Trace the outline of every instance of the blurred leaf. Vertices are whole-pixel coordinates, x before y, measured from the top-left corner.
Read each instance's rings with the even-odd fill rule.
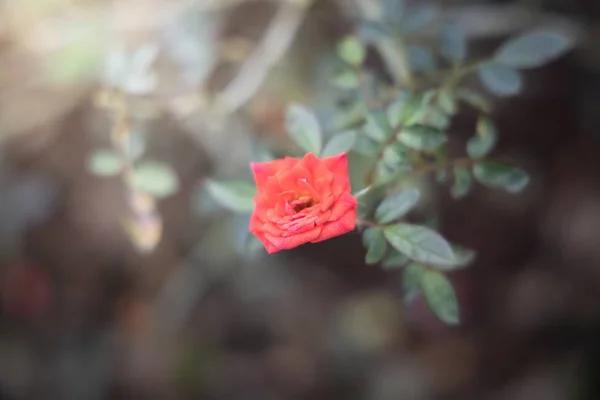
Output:
[[[456,261],[451,247],[445,239],[435,231],[423,226],[407,224],[402,223],[390,226],[384,229],[385,236],[391,245],[397,250],[406,255],[413,260],[438,266],[451,266],[455,265]]]
[[[402,281],[402,288],[404,296],[405,301],[409,302],[420,292],[421,286],[421,281],[422,277],[425,272],[425,267],[417,263],[411,263],[403,270]]]
[[[403,114],[404,109],[406,104],[409,99],[409,95],[405,92],[402,92],[396,99],[395,101],[390,104],[387,108],[387,116],[389,125],[391,128],[395,128],[399,125],[402,120]]]
[[[325,147],[321,156],[326,157],[334,156],[340,154],[349,152],[354,146],[356,141],[357,135],[356,131],[346,131],[335,135],[329,140]]]
[[[426,72],[434,70],[436,68],[436,64],[433,56],[429,50],[422,46],[412,45],[407,47],[407,55],[411,68],[416,71],[422,71]]]
[[[252,212],[254,208],[254,204],[253,199],[256,194],[256,188],[252,183],[245,181],[224,181],[208,180],[205,185],[208,191],[215,200],[224,207],[236,212]]]
[[[481,111],[488,114],[491,110],[491,105],[489,101],[484,97],[480,94],[471,90],[465,89],[458,89],[455,94],[456,98],[465,102],[476,109]]]
[[[468,193],[472,186],[472,178],[470,173],[468,169],[463,167],[458,166],[453,169],[454,178],[454,182],[451,190],[451,194],[453,198],[458,199],[463,197]]]
[[[378,110],[368,112],[365,128],[365,132],[367,136],[374,140],[378,142],[384,142],[390,138],[393,134],[393,131],[389,125],[386,116],[386,114]]]
[[[408,257],[403,254],[392,248],[390,248],[386,256],[382,262],[382,267],[386,270],[391,270],[399,268],[405,266],[409,261]]]
[[[446,170],[438,170],[436,174],[436,179],[437,181],[442,183],[447,181],[448,179],[448,171]]]
[[[443,90],[438,93],[438,104],[441,110],[447,115],[455,115],[457,107],[456,106],[456,101],[454,95],[450,91]]]
[[[113,176],[120,173],[123,165],[120,156],[115,151],[102,149],[94,151],[88,159],[87,166],[88,169],[92,174],[100,176]]]
[[[431,106],[427,111],[423,120],[423,123],[439,130],[443,130],[447,129],[450,123],[450,119],[447,113],[439,107]]]
[[[501,188],[511,193],[517,193],[523,190],[529,182],[529,177],[524,171],[518,168],[491,161],[481,161],[474,165],[473,170],[473,174],[478,181],[492,188]]]
[[[440,30],[440,44],[442,56],[451,64],[458,65],[464,61],[467,55],[467,42],[463,31],[456,23],[445,23]]]
[[[387,27],[380,22],[376,21],[360,21],[357,28],[357,34],[361,40],[367,43],[378,43],[383,41],[387,41],[391,40],[390,32]]]
[[[540,30],[526,33],[508,41],[499,48],[494,57],[496,62],[509,67],[522,69],[539,67],[552,61],[561,56],[571,49],[574,45],[573,39],[555,32]]]
[[[366,230],[363,234],[363,243],[367,249],[366,260],[366,264],[375,264],[379,262],[384,257],[387,248],[387,244],[381,228],[371,227]]]
[[[405,145],[410,148],[417,150],[431,151],[435,150],[445,143],[447,139],[443,132],[435,128],[424,125],[412,125],[414,126],[405,127],[402,131],[399,136],[400,141]]]
[[[459,246],[453,245],[453,250],[456,260],[456,265],[454,266],[455,270],[457,268],[466,267],[470,265],[474,261],[476,256],[476,252],[472,250]]]
[[[179,188],[179,184],[178,177],[170,166],[164,163],[147,161],[135,166],[133,173],[133,181],[134,187],[143,192],[158,198],[166,197],[175,193]]]
[[[395,25],[400,22],[403,16],[405,7],[405,0],[381,0],[381,6],[383,19],[391,25]]]
[[[482,158],[489,154],[489,153],[493,148],[496,142],[497,135],[495,126],[491,120],[484,116],[480,116],[476,126],[476,135],[467,141],[467,152],[470,158],[475,159]]]
[[[252,253],[257,253],[265,250],[265,248],[263,244],[256,236],[251,233],[248,233],[246,238],[245,245],[244,244],[245,249]]]
[[[286,127],[289,135],[304,151],[316,154],[320,154],[322,143],[322,137],[321,128],[315,115],[310,110],[303,106],[298,104],[292,104],[288,109],[286,117]]]
[[[421,286],[427,303],[432,312],[443,322],[450,325],[455,325],[459,323],[459,317],[458,300],[454,289],[450,281],[440,272],[429,270],[425,270],[421,276]]]
[[[252,162],[267,162],[276,159],[275,155],[265,146],[260,143],[258,143],[252,148],[251,159]]]
[[[336,75],[333,80],[333,84],[337,87],[344,89],[357,89],[360,85],[360,77],[356,71],[343,71]]]
[[[421,121],[424,117],[426,112],[426,108],[422,104],[422,99],[417,97],[412,98],[408,99],[404,107],[402,116],[400,121],[404,126],[408,126],[413,125]]]
[[[130,161],[135,161],[141,157],[144,153],[146,149],[146,142],[144,137],[142,134],[135,132],[130,132],[125,143],[125,152],[127,156]]]
[[[358,202],[358,214],[365,216],[369,215],[370,213],[381,200],[385,195],[386,189],[385,185],[381,184],[374,184],[358,192],[357,191],[354,195]]]
[[[482,82],[490,92],[499,96],[504,97],[512,96],[516,94],[521,90],[522,84],[521,74],[517,70],[497,64],[489,64],[483,66],[478,69],[478,73],[479,77]]]
[[[391,167],[395,167],[401,164],[405,163],[409,163],[408,156],[408,151],[406,147],[402,144],[398,142],[393,143],[393,144],[386,146],[383,152],[383,160],[387,165]]]
[[[439,10],[436,6],[429,4],[419,4],[410,9],[409,11],[403,19],[401,29],[403,33],[407,34],[414,33],[432,24],[438,16]]]
[[[357,135],[355,143],[353,149],[358,153],[367,156],[375,155],[378,151],[378,143],[375,142],[368,137],[364,135]]]
[[[418,202],[420,198],[420,193],[418,189],[414,188],[410,188],[387,196],[379,206],[376,211],[376,218],[378,222],[383,225],[387,224],[403,216],[411,210]]]
[[[366,55],[366,50],[362,42],[357,37],[353,36],[349,36],[342,40],[338,47],[338,54],[344,61],[353,66],[356,67],[360,66],[364,62]]]

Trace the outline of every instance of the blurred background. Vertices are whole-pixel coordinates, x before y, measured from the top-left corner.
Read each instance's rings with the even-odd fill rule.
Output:
[[[523,93],[509,100],[496,98],[493,116],[500,130],[497,153],[510,155],[532,175],[530,188],[516,196],[479,187],[459,202],[451,199],[445,187],[432,190],[444,236],[479,252],[474,265],[451,275],[460,300],[462,325],[448,328],[431,315],[422,297],[404,305],[397,272],[366,265],[359,234],[353,234],[269,256],[249,252],[243,247],[248,219],[217,208],[201,189],[205,178],[249,176],[248,163],[265,145],[281,157],[294,151],[284,132],[284,111],[291,100],[326,107],[331,96],[324,82],[337,41],[351,30],[358,14],[353,0],[285,1],[267,0],[1,0],[0,13],[0,399],[59,399],[354,400],[472,399],[483,400],[591,400],[600,399],[600,13],[598,0],[450,0],[431,2],[466,31],[473,56],[490,54],[504,38],[541,24],[573,32],[577,38],[576,49],[550,65],[526,72]],[[165,164],[177,178],[177,191],[157,201],[153,214],[160,240],[151,252],[141,251],[144,239],[123,228],[122,217],[129,210],[121,179],[90,173],[90,154],[110,146],[112,125],[110,113],[98,106],[97,92],[114,80],[124,49],[140,49],[156,57],[152,76],[133,75],[120,82],[139,95],[133,107],[137,145],[144,158]],[[453,136],[464,139],[471,134],[475,115],[466,109],[452,123]]]

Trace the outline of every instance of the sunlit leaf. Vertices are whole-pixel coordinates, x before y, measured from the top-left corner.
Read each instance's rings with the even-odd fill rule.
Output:
[[[316,117],[312,111],[301,105],[297,104],[292,104],[288,109],[286,117],[286,127],[289,135],[296,144],[306,151],[315,154],[319,154],[322,146],[322,134],[320,125]]]
[[[356,141],[357,135],[356,131],[347,131],[335,135],[330,139],[324,148],[322,155],[322,157],[327,157],[337,155],[342,153],[346,153],[351,150],[354,146]]]
[[[490,92],[498,96],[505,97],[516,95],[521,90],[522,84],[521,74],[515,69],[498,64],[490,64],[482,66],[478,70],[479,77],[482,82]]]
[[[454,178],[454,182],[451,188],[451,194],[453,198],[458,199],[463,197],[467,195],[472,186],[472,178],[469,170],[464,167],[458,166],[453,169]]]
[[[523,69],[530,68],[535,68],[548,63],[563,55],[573,47],[574,43],[573,39],[564,35],[554,32],[543,30],[539,30],[523,34],[508,41],[499,48],[494,57],[495,61],[506,66]]]
[[[529,177],[524,171],[518,168],[491,161],[481,161],[474,165],[473,170],[473,174],[478,181],[492,188],[501,188],[511,193],[517,193],[523,190],[529,183]]]
[[[377,221],[381,224],[387,224],[403,216],[416,206],[420,198],[420,193],[418,189],[414,188],[411,188],[392,194],[385,198],[377,209],[375,214]]]
[[[457,65],[463,62],[467,55],[467,42],[464,33],[460,27],[453,23],[445,23],[440,30],[440,41],[441,53],[444,58],[452,64]]]
[[[484,116],[480,116],[476,126],[476,135],[469,139],[467,143],[467,153],[471,158],[476,159],[484,157],[491,151],[496,143],[497,135],[495,126],[491,120]]]
[[[254,185],[249,182],[243,181],[224,181],[208,180],[205,185],[208,191],[215,200],[224,207],[237,212],[251,212],[254,208],[253,198],[256,194],[256,189]]]
[[[387,244],[381,228],[374,227],[366,229],[363,235],[363,243],[367,249],[366,260],[366,264],[374,264],[379,262],[384,257],[387,248]]]
[[[440,272],[431,270],[427,270],[422,273],[420,282],[423,293],[427,303],[432,312],[443,322],[450,325],[455,325],[459,323],[459,309],[457,295],[450,281]]]
[[[338,53],[341,58],[349,64],[356,67],[361,65],[364,61],[366,56],[366,50],[362,42],[357,37],[353,36],[349,36],[342,40],[338,47]]]
[[[120,173],[123,165],[122,160],[116,152],[111,150],[95,150],[88,159],[87,164],[87,168],[92,174],[100,176],[113,176]]]
[[[168,165],[164,163],[148,161],[135,166],[133,173],[133,183],[136,188],[141,191],[149,194],[158,198],[166,197],[175,193],[179,188],[179,180],[173,169]]]
[[[410,148],[417,150],[431,151],[435,150],[445,143],[447,139],[445,134],[441,131],[432,127],[424,125],[412,125],[414,126],[405,127],[399,135],[399,140],[405,145]]]
[[[384,228],[385,236],[390,244],[397,250],[416,261],[439,266],[453,266],[456,262],[451,246],[443,237],[436,232],[424,226],[401,223]]]

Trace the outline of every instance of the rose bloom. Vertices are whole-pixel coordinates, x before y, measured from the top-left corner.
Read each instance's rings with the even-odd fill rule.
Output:
[[[355,226],[357,200],[351,195],[346,154],[321,159],[309,152],[302,159],[286,158],[267,162],[251,164],[258,192],[254,199],[255,208],[251,217],[249,230],[260,239],[269,254],[282,250],[293,248],[308,242],[316,243],[352,231]]]

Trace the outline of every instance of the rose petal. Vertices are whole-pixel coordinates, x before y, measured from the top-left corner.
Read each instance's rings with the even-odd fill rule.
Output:
[[[311,242],[316,243],[322,241],[347,233],[355,229],[356,213],[356,208],[351,208],[343,217],[335,221],[331,222],[324,225],[319,236]]]

